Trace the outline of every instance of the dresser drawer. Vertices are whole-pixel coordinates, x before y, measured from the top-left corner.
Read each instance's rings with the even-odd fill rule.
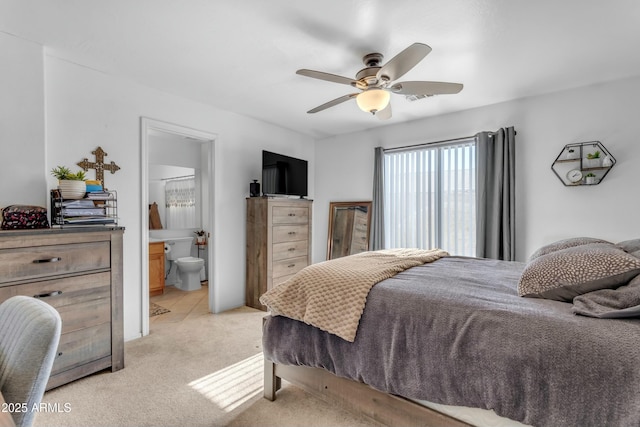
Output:
[[[106,357],[111,355],[111,323],[102,323],[102,324],[61,335],[60,342],[58,348],[58,354],[54,362],[51,374],[52,376],[62,372],[101,358]]]
[[[277,261],[292,258],[300,257],[308,255],[308,240],[300,240],[296,241],[277,243],[273,244],[272,249],[272,260]]]
[[[305,257],[294,258],[277,261],[273,262],[273,270],[272,277],[275,278],[291,275],[299,271],[308,265],[308,259],[305,255]]]
[[[278,206],[272,206],[272,224],[308,224],[309,220],[309,211],[308,207]]]
[[[15,295],[15,291],[14,287],[8,286],[4,286],[6,287],[0,287],[0,303],[11,297]]]
[[[272,227],[273,236],[271,241],[275,244],[276,243],[296,241],[303,240],[308,240],[308,225],[283,225],[281,226],[276,226]]]
[[[12,295],[25,295],[39,298],[57,309],[69,305],[77,304],[86,301],[101,299],[110,299],[110,272],[104,272],[102,273],[89,274],[82,276],[77,276],[12,286],[3,289],[12,289]]]
[[[98,300],[88,301],[68,306],[65,306],[57,309],[61,315],[62,321],[62,334],[69,333],[110,322],[111,318],[111,307],[108,300],[102,299]]]
[[[294,274],[290,274],[292,275],[283,276],[275,278],[273,278],[272,283],[272,287],[275,287],[285,282],[294,276],[296,275]]]
[[[14,249],[6,249],[0,250],[0,283],[9,283],[14,281],[41,278],[64,274],[110,268],[110,242],[93,242],[89,243],[45,246]]]
[[[10,296],[21,295],[36,297],[56,308],[62,318],[62,334],[111,321],[110,272],[104,272],[79,276],[75,276],[62,279],[57,279],[34,283],[5,287],[0,289],[12,292]]]

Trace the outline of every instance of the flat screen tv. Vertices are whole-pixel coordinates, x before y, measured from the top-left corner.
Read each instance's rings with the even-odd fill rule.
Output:
[[[308,195],[307,184],[307,171],[308,161],[299,159],[263,150],[262,173],[262,191],[264,196],[273,195],[277,195],[300,196],[301,198]]]

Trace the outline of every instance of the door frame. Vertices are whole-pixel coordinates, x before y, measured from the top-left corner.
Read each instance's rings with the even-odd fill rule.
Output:
[[[214,279],[216,270],[215,263],[213,239],[215,238],[215,151],[218,135],[210,132],[195,129],[146,117],[141,117],[140,135],[141,147],[140,173],[141,191],[141,223],[141,286],[141,314],[142,336],[149,335],[149,277],[148,258],[149,226],[148,203],[149,193],[148,189],[149,181],[148,171],[149,153],[149,131],[156,131],[168,133],[183,137],[201,140],[203,144],[209,143],[208,151],[209,155],[207,160],[208,172],[208,220],[205,226],[210,234],[207,256],[208,272],[208,303],[210,312],[214,312],[214,296],[216,292],[217,281]]]

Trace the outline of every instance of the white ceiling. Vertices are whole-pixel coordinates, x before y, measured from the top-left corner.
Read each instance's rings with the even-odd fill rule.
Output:
[[[327,0],[117,0],[0,0],[0,31],[43,44],[48,54],[168,92],[286,127],[318,138],[361,130],[629,76],[640,75],[640,0]],[[414,42],[427,43],[434,51],[400,80],[426,80],[464,83],[461,94],[436,96],[412,102],[399,95],[392,95],[393,118],[385,123],[359,110],[354,100],[312,115],[305,111],[355,90],[350,87],[295,75],[297,68],[308,68],[353,78],[362,65],[361,56],[375,51],[385,55],[385,62]]]

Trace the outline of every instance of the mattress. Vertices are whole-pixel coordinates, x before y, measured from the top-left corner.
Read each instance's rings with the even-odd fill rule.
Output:
[[[541,426],[570,425],[640,425],[640,321],[632,319],[621,320],[597,319],[574,315],[569,303],[539,299],[522,298],[517,295],[517,282],[524,267],[522,263],[459,257],[447,257],[431,263],[409,269],[379,283],[371,290],[353,343],[295,320],[280,316],[269,317],[264,324],[263,347],[266,358],[278,364],[319,367],[342,377],[365,383],[379,390],[415,400],[423,400],[438,405],[461,406],[494,411],[497,415],[526,424]]]

